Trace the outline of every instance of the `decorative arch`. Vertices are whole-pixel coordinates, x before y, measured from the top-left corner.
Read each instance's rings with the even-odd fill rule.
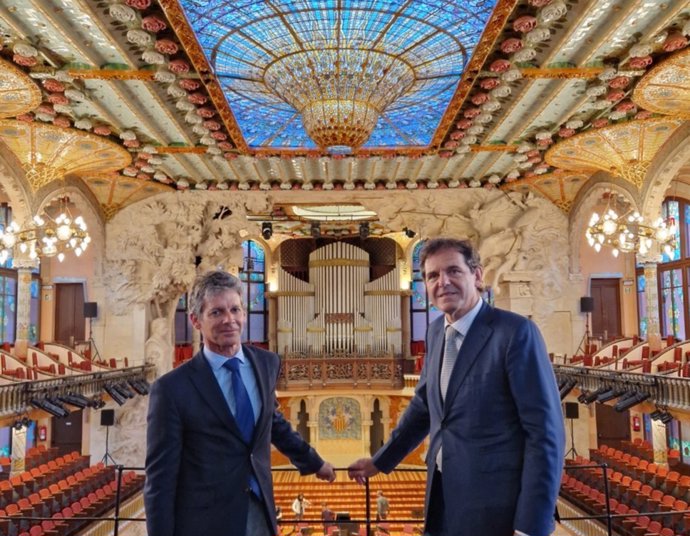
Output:
[[[656,156],[648,171],[645,186],[642,192],[640,211],[643,217],[648,221],[652,221],[660,215],[661,207],[667,191],[676,177],[680,169],[690,161],[690,152],[686,149],[690,140],[690,123],[686,123],[678,128]]]

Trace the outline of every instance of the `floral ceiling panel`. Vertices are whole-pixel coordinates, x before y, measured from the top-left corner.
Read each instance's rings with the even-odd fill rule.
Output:
[[[242,1],[215,0],[181,0],[181,4],[232,110],[247,144],[253,148],[283,149],[335,145],[374,147],[429,146],[496,5],[496,0],[467,0],[459,3],[442,0],[387,1],[305,0]],[[343,130],[352,130],[352,139],[341,136]]]

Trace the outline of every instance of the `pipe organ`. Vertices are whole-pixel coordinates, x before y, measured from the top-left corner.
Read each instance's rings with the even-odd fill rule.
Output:
[[[309,282],[302,281],[280,268],[278,274],[277,307],[278,311],[277,334],[278,352],[283,355],[388,355],[399,354],[402,346],[400,310],[402,295],[399,287],[400,275],[398,267],[374,281],[370,281],[370,256],[365,250],[345,242],[334,242],[312,252],[309,256]]]

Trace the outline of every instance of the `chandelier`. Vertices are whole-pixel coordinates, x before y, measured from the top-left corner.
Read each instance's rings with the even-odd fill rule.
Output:
[[[295,108],[301,115],[304,128],[315,143],[323,148],[357,148],[368,140],[378,121],[379,117],[388,106],[409,91],[415,82],[415,74],[410,65],[398,57],[379,51],[363,48],[334,48],[312,49],[284,56],[268,66],[264,74],[265,83],[275,94]]]
[[[65,253],[72,251],[77,257],[81,255],[91,241],[86,224],[81,216],[73,217],[68,206],[68,198],[62,197],[59,201],[59,213],[57,217],[52,217],[47,211],[42,215],[37,215],[26,225],[21,227],[13,220],[4,230],[0,230],[0,263],[4,263],[10,256],[14,257],[17,250],[22,254],[34,259],[41,257],[57,257],[60,262],[64,261]]]
[[[599,252],[604,245],[612,249],[613,257],[618,257],[619,253],[635,252],[645,256],[652,248],[655,242],[672,259],[676,246],[675,234],[676,226],[674,219],[665,220],[660,218],[650,225],[645,223],[639,212],[630,210],[620,216],[612,207],[608,207],[601,217],[597,212],[593,213],[585,234],[589,245]]]

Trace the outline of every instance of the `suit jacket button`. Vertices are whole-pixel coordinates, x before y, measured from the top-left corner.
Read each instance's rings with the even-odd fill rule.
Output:
[[[247,487],[247,489],[246,487],[244,491],[245,493],[249,493],[251,492],[251,488]]]

